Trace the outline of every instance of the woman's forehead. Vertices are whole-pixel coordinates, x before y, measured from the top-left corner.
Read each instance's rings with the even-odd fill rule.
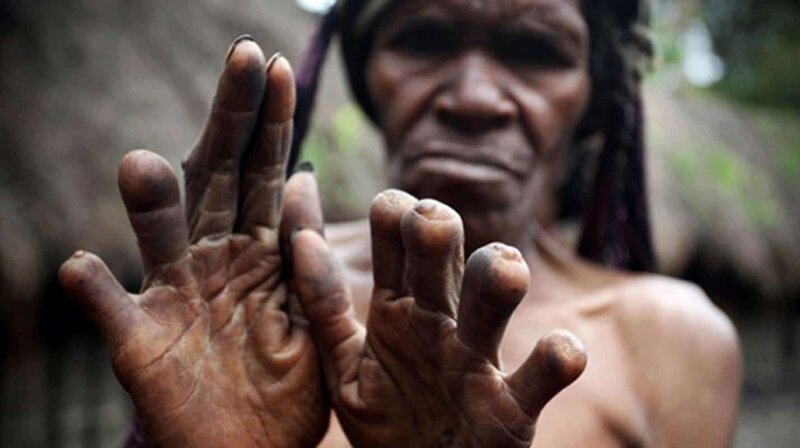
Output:
[[[523,14],[538,15],[550,15],[568,12],[580,12],[580,0],[408,0],[399,5],[394,13],[401,14],[410,14],[424,12],[435,12],[448,15],[454,18],[475,19],[505,19]]]
[[[387,22],[394,22],[408,18],[421,16],[434,17],[452,21],[463,22],[471,26],[490,26],[490,27],[529,23],[535,26],[543,23],[577,31],[582,28],[584,22],[579,0],[407,0],[399,4],[389,15]]]
[[[544,27],[556,30],[579,42],[585,33],[585,24],[579,0],[408,0],[399,3],[384,20],[384,24],[391,28],[413,17],[427,17],[462,23],[470,27],[479,27],[495,28],[501,26],[520,26],[540,29]]]

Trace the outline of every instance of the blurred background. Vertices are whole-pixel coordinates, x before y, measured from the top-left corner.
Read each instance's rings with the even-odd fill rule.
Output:
[[[127,1],[73,0],[0,0],[0,447],[100,447],[120,445],[131,420],[130,404],[113,377],[103,346],[92,327],[60,292],[54,277],[59,264],[78,247],[100,254],[131,291],[138,288],[140,269],[135,246],[116,187],[116,164],[129,149],[147,147],[164,155],[176,167],[201,130],[228,44],[241,33],[251,33],[268,53],[280,50],[296,65],[318,18],[311,11],[325,0],[149,0]],[[699,283],[738,326],[745,354],[745,380],[735,447],[797,447],[800,434],[800,145],[800,4],[795,0],[657,0],[655,10],[658,56],[646,83],[652,214],[662,272]],[[372,195],[384,187],[381,143],[348,96],[337,50],[330,55],[321,88],[315,123],[303,154],[318,167],[328,220],[362,218]]]

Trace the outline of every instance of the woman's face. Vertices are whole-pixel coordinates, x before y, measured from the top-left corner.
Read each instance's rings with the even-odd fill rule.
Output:
[[[546,217],[555,197],[553,186],[560,173],[560,161],[587,106],[590,90],[588,67],[588,32],[578,0],[410,0],[395,8],[380,24],[367,70],[368,84],[388,146],[391,184],[420,197],[432,197],[449,204],[461,213],[469,230],[469,217],[485,222],[489,218],[501,228],[521,220],[528,222],[535,216]]]

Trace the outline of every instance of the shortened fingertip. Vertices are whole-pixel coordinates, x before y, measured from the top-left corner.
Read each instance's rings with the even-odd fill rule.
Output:
[[[404,213],[412,209],[418,200],[413,196],[400,190],[390,189],[382,192],[374,197],[370,206],[369,216],[371,229],[382,231],[399,231],[400,224]]]
[[[482,247],[471,254],[467,261],[465,278],[483,279],[479,282],[487,290],[481,294],[504,303],[516,305],[522,300],[527,292],[530,279],[530,271],[527,264],[522,255],[516,248],[500,243],[493,243]]]
[[[413,208],[405,212],[401,219],[401,233],[404,246],[409,254],[424,258],[434,256],[453,255],[459,252],[463,256],[464,233],[461,218],[453,209],[437,201],[425,199],[417,202]]]
[[[61,286],[66,292],[71,294],[77,291],[85,282],[87,277],[91,276],[94,271],[95,264],[103,262],[95,255],[83,250],[78,250],[72,256],[62,263],[58,271],[58,279]]]
[[[460,220],[460,217],[457,212],[450,207],[438,201],[431,199],[422,199],[416,203],[413,209],[414,213],[423,218],[430,221],[443,221]]]
[[[371,210],[376,209],[384,210],[389,209],[393,210],[398,209],[404,212],[407,210],[412,209],[418,201],[418,199],[406,192],[396,189],[387,189],[377,194],[373,199],[370,206]]]
[[[553,379],[557,379],[565,386],[575,381],[585,370],[588,360],[586,349],[582,341],[569,331],[561,329],[555,329],[541,338],[535,349],[537,360]]]

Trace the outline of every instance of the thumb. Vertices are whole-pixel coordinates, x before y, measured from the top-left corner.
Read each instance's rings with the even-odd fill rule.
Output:
[[[570,332],[563,330],[554,330],[541,338],[531,354],[525,362],[508,380],[508,384],[515,393],[523,410],[532,418],[536,419],[544,406],[556,395],[573,382],[582,374],[585,369],[587,361],[586,351],[581,341]]]
[[[117,347],[126,341],[133,330],[131,315],[135,309],[135,305],[130,296],[119,283],[102,260],[95,255],[82,251],[78,251],[62,265],[59,271],[59,281],[66,294],[77,302],[99,328],[104,337],[112,347]]]
[[[293,256],[293,266],[295,286],[313,338],[318,348],[327,375],[338,384],[346,369],[354,364],[363,351],[365,335],[365,329],[357,320],[353,311],[351,294],[338,261],[325,241],[318,233],[312,230],[303,230],[296,233],[291,240]]]

